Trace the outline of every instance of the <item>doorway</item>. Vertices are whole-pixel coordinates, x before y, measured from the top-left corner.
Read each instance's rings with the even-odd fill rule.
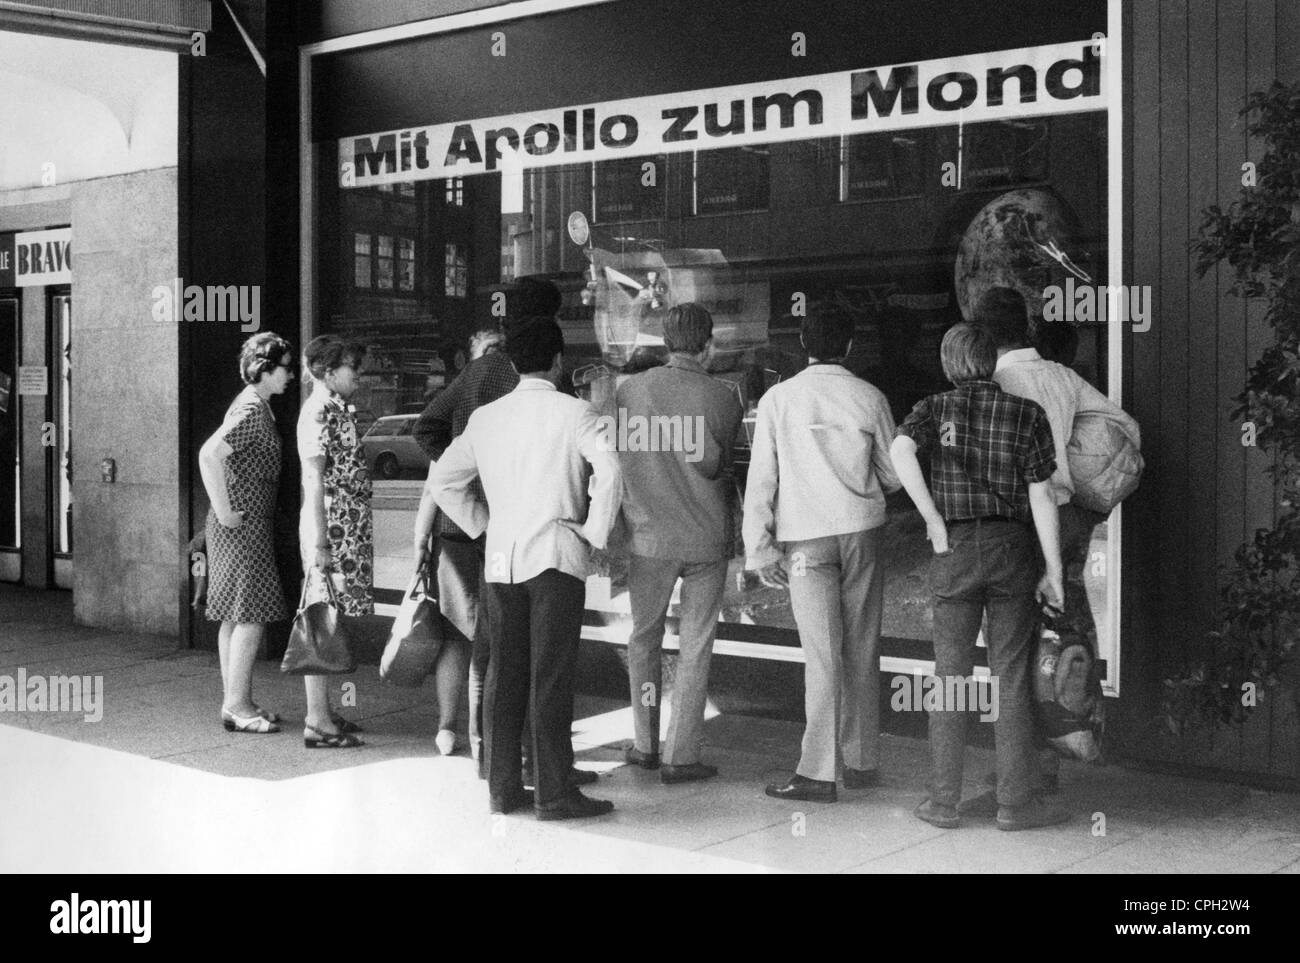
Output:
[[[71,293],[68,287],[49,288],[48,310],[50,342],[50,420],[42,427],[49,437],[42,437],[42,444],[52,448],[50,467],[53,477],[47,489],[50,547],[50,556],[53,561],[53,579],[56,586],[65,589],[73,589],[72,463],[71,458]]]
[[[22,575],[20,534],[21,528],[20,480],[21,476],[18,391],[18,367],[21,354],[21,302],[17,291],[0,289],[0,581],[19,582]]]

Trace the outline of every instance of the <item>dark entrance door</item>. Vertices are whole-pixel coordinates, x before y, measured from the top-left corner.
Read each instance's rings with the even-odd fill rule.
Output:
[[[21,577],[19,504],[20,485],[18,391],[18,368],[20,353],[21,310],[18,293],[0,291],[0,581],[18,581]]]

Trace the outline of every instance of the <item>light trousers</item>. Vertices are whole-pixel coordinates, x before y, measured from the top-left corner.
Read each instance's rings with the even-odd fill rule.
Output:
[[[814,780],[835,781],[840,764],[856,769],[877,769],[879,762],[879,661],[884,572],[878,560],[880,533],[878,529],[788,543],[787,552],[790,600],[805,658],[805,729],[797,774]]]
[[[664,762],[670,765],[685,765],[699,762],[713,643],[727,575],[727,560],[700,563],[632,555],[629,568],[629,590],[634,627],[628,645],[630,691],[636,747],[643,752],[656,752],[659,748],[660,709],[662,701],[662,648],[665,620],[677,578],[683,580],[678,611],[680,648]]]

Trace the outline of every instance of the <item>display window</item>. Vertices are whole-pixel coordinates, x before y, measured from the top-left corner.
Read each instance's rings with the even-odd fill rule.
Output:
[[[335,109],[328,98],[343,98],[339,75],[358,83],[364,50],[348,49],[346,66],[321,67],[333,81],[317,84],[308,193],[313,231],[306,296],[312,333],[332,331],[363,338],[371,345],[371,417],[420,411],[429,399],[430,360],[458,368],[474,323],[489,316],[493,294],[518,276],[541,275],[554,281],[565,297],[560,315],[575,392],[599,404],[624,379],[665,359],[662,319],[677,302],[701,302],[715,318],[712,375],[730,386],[747,413],[737,445],[737,494],[743,494],[756,406],[765,391],[805,367],[798,331],[804,311],[833,302],[856,319],[849,369],[884,391],[899,422],[920,398],[948,388],[939,364],[939,341],[977,294],[997,283],[1019,288],[1034,309],[1054,283],[1118,284],[1115,218],[1118,69],[1097,37],[1118,32],[1117,4],[1098,1],[1063,25],[1047,11],[1001,36],[987,25],[972,26],[970,48],[939,57],[874,59],[871,44],[796,74],[792,65],[767,78],[749,61],[734,82],[691,87],[691,77],[647,76],[644,94],[625,71],[608,98],[534,89],[513,108],[488,85],[477,107],[473,90],[457,91],[447,107],[365,112],[374,92]],[[930,551],[922,523],[904,492],[888,498],[884,634],[888,667],[924,664],[932,629],[926,573]],[[737,543],[719,629],[719,650],[798,646],[788,596],[748,575]],[[1094,531],[1090,565],[1072,574],[1087,593],[1111,691],[1117,686],[1118,527],[1114,518]],[[1059,358],[1114,397],[1119,343],[1110,327],[1075,327]],[[625,564],[615,557],[588,585],[588,635],[616,640],[629,619]],[[552,38],[621,3],[514,21],[505,35],[525,38],[530,23]],[[443,34],[428,28],[445,51],[482,41],[482,33]],[[409,193],[376,200],[379,185],[403,184]],[[393,527],[394,555],[408,550],[409,532]],[[368,76],[402,60],[396,43]],[[757,28],[737,22],[735,48]],[[909,17],[923,21],[928,3],[914,3]],[[599,49],[584,69],[601,76]]]

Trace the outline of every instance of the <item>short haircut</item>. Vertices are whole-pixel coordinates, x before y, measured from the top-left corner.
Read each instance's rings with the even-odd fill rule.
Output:
[[[692,302],[672,306],[663,322],[663,332],[664,342],[669,351],[690,354],[698,354],[703,351],[712,336],[713,322],[711,314],[702,305]]]
[[[990,333],[984,326],[962,322],[955,325],[946,332],[941,343],[941,363],[945,376],[956,386],[975,380],[989,379],[994,372],[997,360],[996,346]]]
[[[855,320],[841,306],[831,302],[820,302],[810,306],[801,326],[802,341],[809,356],[823,361],[844,358],[854,334]]]
[[[506,353],[519,374],[532,374],[549,371],[556,355],[564,352],[564,341],[560,327],[552,316],[535,316],[522,319],[507,326]]]
[[[1029,342],[1028,323],[1028,311],[1025,299],[1019,291],[1008,287],[992,287],[983,293],[975,303],[970,320],[987,328],[998,348],[1027,346]]]
[[[255,385],[260,381],[263,374],[271,372],[282,363],[293,364],[292,348],[289,342],[272,332],[267,331],[256,334],[247,339],[242,345],[239,360],[240,375],[245,384]],[[284,362],[287,354],[288,361]]]
[[[304,350],[304,366],[314,379],[321,380],[328,373],[346,365],[360,368],[366,355],[366,346],[361,342],[343,338],[337,335],[321,335],[311,341]]]
[[[1039,324],[1034,341],[1034,345],[1044,359],[1057,362],[1067,366],[1073,365],[1079,346],[1079,335],[1074,325],[1064,320]]]
[[[555,317],[562,305],[562,296],[558,287],[546,277],[537,274],[516,279],[512,288],[506,293],[506,310],[509,317],[521,321],[528,318],[539,317]]]

